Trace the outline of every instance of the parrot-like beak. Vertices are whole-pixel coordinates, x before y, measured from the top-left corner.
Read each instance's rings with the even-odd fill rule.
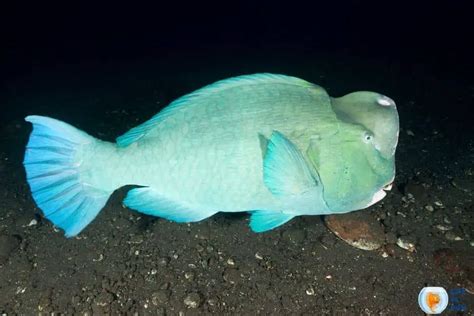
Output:
[[[383,190],[385,189],[382,189],[378,191],[373,195],[372,199],[367,206],[367,207],[372,205],[378,202],[383,199],[386,195],[387,193]]]
[[[383,189],[385,191],[390,191],[393,185],[393,180],[392,182],[384,186]]]
[[[390,191],[393,185],[393,180],[392,178],[391,182],[375,193],[372,198],[368,205],[365,207],[368,207],[378,202],[384,198],[387,194],[386,191]]]

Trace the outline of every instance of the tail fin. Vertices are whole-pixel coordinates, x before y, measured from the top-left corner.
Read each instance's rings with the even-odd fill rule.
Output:
[[[104,206],[113,191],[97,188],[81,180],[81,174],[85,173],[91,164],[87,163],[83,165],[84,155],[88,148],[95,147],[99,141],[87,134],[63,122],[51,118],[39,116],[29,116],[24,119],[33,124],[33,130],[30,136],[26,149],[24,160],[27,178],[34,200],[44,213],[45,217],[64,230],[67,237],[74,237],[85,228],[97,215]]]

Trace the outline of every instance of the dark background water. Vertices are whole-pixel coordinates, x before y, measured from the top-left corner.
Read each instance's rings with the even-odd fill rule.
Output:
[[[134,71],[158,76],[183,71],[190,73],[215,73],[215,79],[251,72],[264,71],[283,72],[295,75],[305,75],[294,69],[295,65],[313,63],[324,66],[326,59],[335,60],[350,71],[358,71],[361,85],[371,89],[374,82],[392,88],[406,83],[395,82],[386,75],[387,70],[406,73],[421,72],[454,85],[472,78],[473,32],[468,1],[437,2],[417,1],[413,3],[358,1],[316,1],[310,4],[273,1],[205,3],[199,2],[155,3],[151,6],[126,3],[83,5],[32,3],[11,3],[3,7],[1,24],[0,79],[2,91],[7,89],[9,80],[51,71],[62,72],[66,81],[82,75],[90,77],[95,72],[99,76],[104,72],[114,72],[115,81],[127,71],[140,64]],[[455,104],[457,100],[446,100],[449,104],[425,102],[425,110],[458,120],[464,120],[470,107],[465,104]],[[383,65],[377,78],[365,76],[363,67],[356,69],[358,63]],[[4,108],[2,117],[11,117],[18,109]],[[414,85],[422,85],[424,78],[409,78]]]
[[[473,67],[469,61],[473,51],[471,43],[473,32],[468,1],[439,2],[417,1],[413,3],[354,1],[315,1],[310,5],[297,2],[262,1],[257,4],[250,2],[223,2],[216,4],[201,2],[188,3],[184,2],[148,5],[115,4],[73,5],[67,4],[21,3],[5,5],[2,11],[2,78],[34,72],[43,67],[58,67],[63,65],[96,64],[142,60],[159,60],[175,58],[177,64],[199,62],[203,56],[227,59],[228,64],[260,57],[278,57],[289,53],[293,54],[306,53],[305,58],[322,53],[341,56],[382,59],[411,66],[420,64],[442,74],[466,76]]]
[[[62,81],[71,83],[79,77],[100,78],[106,72],[111,80],[125,81],[128,77],[165,76],[185,72],[191,75],[206,74],[215,80],[234,75],[260,71],[281,72],[304,77],[304,66],[312,63],[322,67],[331,60],[349,72],[358,72],[359,82],[344,89],[355,90],[359,88],[386,90],[395,99],[407,90],[400,91],[396,88],[407,83],[396,80],[386,72],[406,73],[412,87],[433,84],[422,77],[408,76],[414,73],[429,76],[432,81],[444,81],[436,88],[450,90],[445,84],[456,86],[471,80],[473,67],[471,61],[473,32],[468,1],[439,2],[419,1],[413,3],[355,1],[316,1],[311,4],[273,1],[252,2],[188,3],[158,3],[143,5],[124,3],[83,5],[32,3],[11,3],[3,7],[1,23],[0,80],[3,97],[11,95],[11,81],[40,74],[43,78],[46,72],[60,74]],[[461,122],[466,120],[471,105],[448,98],[445,102],[422,102],[425,111]],[[4,108],[2,117],[10,119],[22,111],[16,107]],[[372,72],[366,67],[379,67],[378,71]],[[318,78],[307,78],[322,84]],[[340,93],[349,92],[341,89]]]
[[[295,1],[227,2],[213,4],[200,1],[145,5],[130,3],[58,4],[16,2],[4,5],[0,11],[0,174],[0,268],[0,312],[31,313],[41,311],[113,313],[142,312],[145,304],[171,314],[184,310],[183,299],[189,292],[199,292],[203,301],[199,312],[282,313],[363,313],[408,314],[415,310],[418,291],[425,284],[473,287],[474,271],[451,268],[457,261],[466,262],[464,253],[472,254],[473,131],[472,112],[474,93],[472,40],[474,36],[469,1],[415,1],[408,3],[397,1],[354,1],[313,1],[311,5]],[[398,148],[396,188],[382,203],[365,212],[383,223],[385,233],[417,240],[417,254],[390,252],[395,240],[387,241],[388,260],[375,253],[363,253],[335,240],[318,218],[296,219],[284,229],[258,235],[248,232],[246,216],[231,218],[220,216],[189,226],[148,219],[120,207],[123,196],[115,194],[100,216],[84,232],[84,240],[68,240],[53,232],[50,224],[42,219],[29,194],[21,162],[30,127],[22,119],[27,114],[47,115],[66,121],[102,139],[111,140],[154,114],[173,99],[219,79],[256,72],[271,72],[293,75],[321,85],[334,97],[357,90],[378,91],[397,101],[402,131]],[[463,241],[455,243],[434,227],[447,224],[446,217]],[[437,271],[436,250],[450,248],[442,253],[447,263]],[[182,274],[198,261],[207,263],[192,269],[196,277],[190,281]],[[431,215],[424,207],[440,200],[445,204]],[[166,302],[150,303],[154,294],[167,296]],[[227,257],[235,258],[238,268],[228,268]],[[299,286],[312,286],[316,294],[310,295]],[[402,298],[407,304],[393,305],[393,297]],[[333,275],[334,283],[324,283],[326,275]],[[254,261],[257,253],[263,254],[264,261]],[[159,270],[150,282],[150,269]],[[39,219],[37,225],[27,226],[33,218]],[[134,250],[147,255],[135,257]],[[346,290],[350,286],[361,291]]]

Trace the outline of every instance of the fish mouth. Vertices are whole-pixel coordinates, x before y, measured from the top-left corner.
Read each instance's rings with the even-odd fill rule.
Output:
[[[380,191],[375,192],[371,199],[371,201],[365,206],[368,207],[378,202],[384,198],[385,197],[387,193],[382,189],[378,190]]]
[[[393,185],[393,181],[383,187],[382,190],[386,191],[390,191],[391,190]]]
[[[394,180],[392,178],[392,181],[387,184],[381,188],[381,189],[374,193],[374,194],[371,199],[371,200],[366,207],[368,207],[378,202],[384,198],[387,194],[386,191],[390,191],[393,185]]]

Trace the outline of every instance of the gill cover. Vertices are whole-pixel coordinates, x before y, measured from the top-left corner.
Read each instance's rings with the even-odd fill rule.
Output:
[[[372,141],[375,147],[386,160],[393,156],[398,142],[399,126],[399,120],[395,102],[391,99],[378,93],[363,91],[351,93],[339,98],[332,98],[332,106],[338,118],[344,122],[354,124],[362,125],[365,129],[371,133]]]
[[[307,151],[308,158],[320,175],[324,188],[324,199],[332,212],[346,212],[365,208],[373,203],[383,193],[382,189],[393,180],[395,172],[394,155],[398,140],[399,124],[396,106],[393,100],[378,93],[362,91],[351,93],[339,98],[331,98],[331,105],[338,119],[336,133],[329,135],[320,135],[311,141]]]
[[[343,213],[364,208],[370,205],[375,193],[392,180],[394,175],[394,161],[393,156],[389,159],[385,159],[379,151],[375,149],[373,143],[365,142],[363,138],[365,129],[359,125],[340,122],[338,133],[324,137],[316,138],[312,140],[307,150],[308,159],[318,172],[324,187],[324,199],[331,211],[337,213]]]

